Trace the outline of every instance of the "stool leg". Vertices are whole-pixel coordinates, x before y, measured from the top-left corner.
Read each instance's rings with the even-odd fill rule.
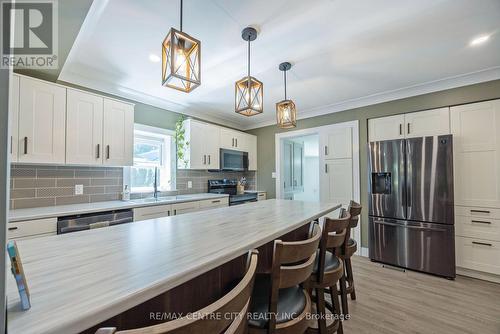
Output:
[[[322,288],[318,288],[316,289],[317,299],[317,312],[319,316],[318,321],[318,325],[319,333],[322,334],[326,334],[326,313],[325,302],[324,289]]]
[[[333,308],[334,308],[333,312],[335,316],[338,316],[339,320],[339,326],[337,330],[337,334],[343,334],[343,327],[341,315],[342,313],[339,299],[339,295],[337,290],[337,286],[336,285],[332,287],[330,287],[330,295],[332,302]]]
[[[351,259],[349,258],[345,260],[347,274],[347,278],[351,292],[350,295],[352,300],[356,300],[356,296],[355,291],[353,274],[352,269]]]
[[[342,313],[345,317],[348,313],[349,315],[348,306],[347,296],[346,279],[345,274],[343,274],[339,281],[340,287],[341,298],[342,304]]]

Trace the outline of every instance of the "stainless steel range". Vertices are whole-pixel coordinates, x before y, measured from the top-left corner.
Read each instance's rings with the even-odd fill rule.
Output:
[[[454,211],[453,163],[452,135],[444,135],[397,140],[374,142],[369,143],[369,255],[372,260],[451,278],[455,278]]]
[[[251,193],[237,194],[237,188],[238,180],[221,179],[223,180],[208,180],[208,193],[229,194],[229,206],[236,205],[257,201],[257,193]]]

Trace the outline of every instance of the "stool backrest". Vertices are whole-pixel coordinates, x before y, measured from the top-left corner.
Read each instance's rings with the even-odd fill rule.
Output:
[[[357,226],[359,221],[359,216],[362,210],[362,206],[358,203],[352,200],[351,200],[349,205],[348,210],[351,216],[350,228],[353,228]]]
[[[101,328],[95,334],[176,334],[209,333],[242,334],[246,333],[247,325],[247,315],[252,293],[258,258],[258,251],[254,250],[249,253],[247,269],[245,276],[242,279],[229,293],[213,303],[197,312],[195,317],[185,317],[157,325],[129,330],[120,331],[116,331],[116,328]]]

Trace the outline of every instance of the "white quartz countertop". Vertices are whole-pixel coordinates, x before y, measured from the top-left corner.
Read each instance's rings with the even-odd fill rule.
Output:
[[[19,241],[18,245],[31,295],[32,308],[27,311],[21,311],[19,297],[13,276],[8,274],[7,283],[8,307],[8,333],[38,334],[77,333],[104,321],[244,254],[249,250],[263,245],[311,221],[338,209],[340,205],[333,203],[319,203],[272,199],[235,206],[215,209],[79,232]]]
[[[96,212],[151,206],[166,204],[171,204],[227,197],[230,195],[224,194],[201,193],[197,194],[170,196],[159,198],[156,202],[152,199],[139,199],[127,201],[111,201],[66,205],[47,207],[32,208],[24,209],[10,210],[9,215],[9,222],[23,221],[28,220],[75,215]]]

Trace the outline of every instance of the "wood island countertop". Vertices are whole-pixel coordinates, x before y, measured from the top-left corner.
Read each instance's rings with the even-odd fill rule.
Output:
[[[249,250],[263,245],[339,208],[340,204],[277,200],[267,200],[247,204],[119,225],[105,228],[22,241],[18,243],[31,295],[32,308],[27,311],[21,311],[19,297],[13,276],[9,274],[7,281],[8,309],[8,333],[38,334],[49,333],[78,333],[144,302],[244,254]]]

